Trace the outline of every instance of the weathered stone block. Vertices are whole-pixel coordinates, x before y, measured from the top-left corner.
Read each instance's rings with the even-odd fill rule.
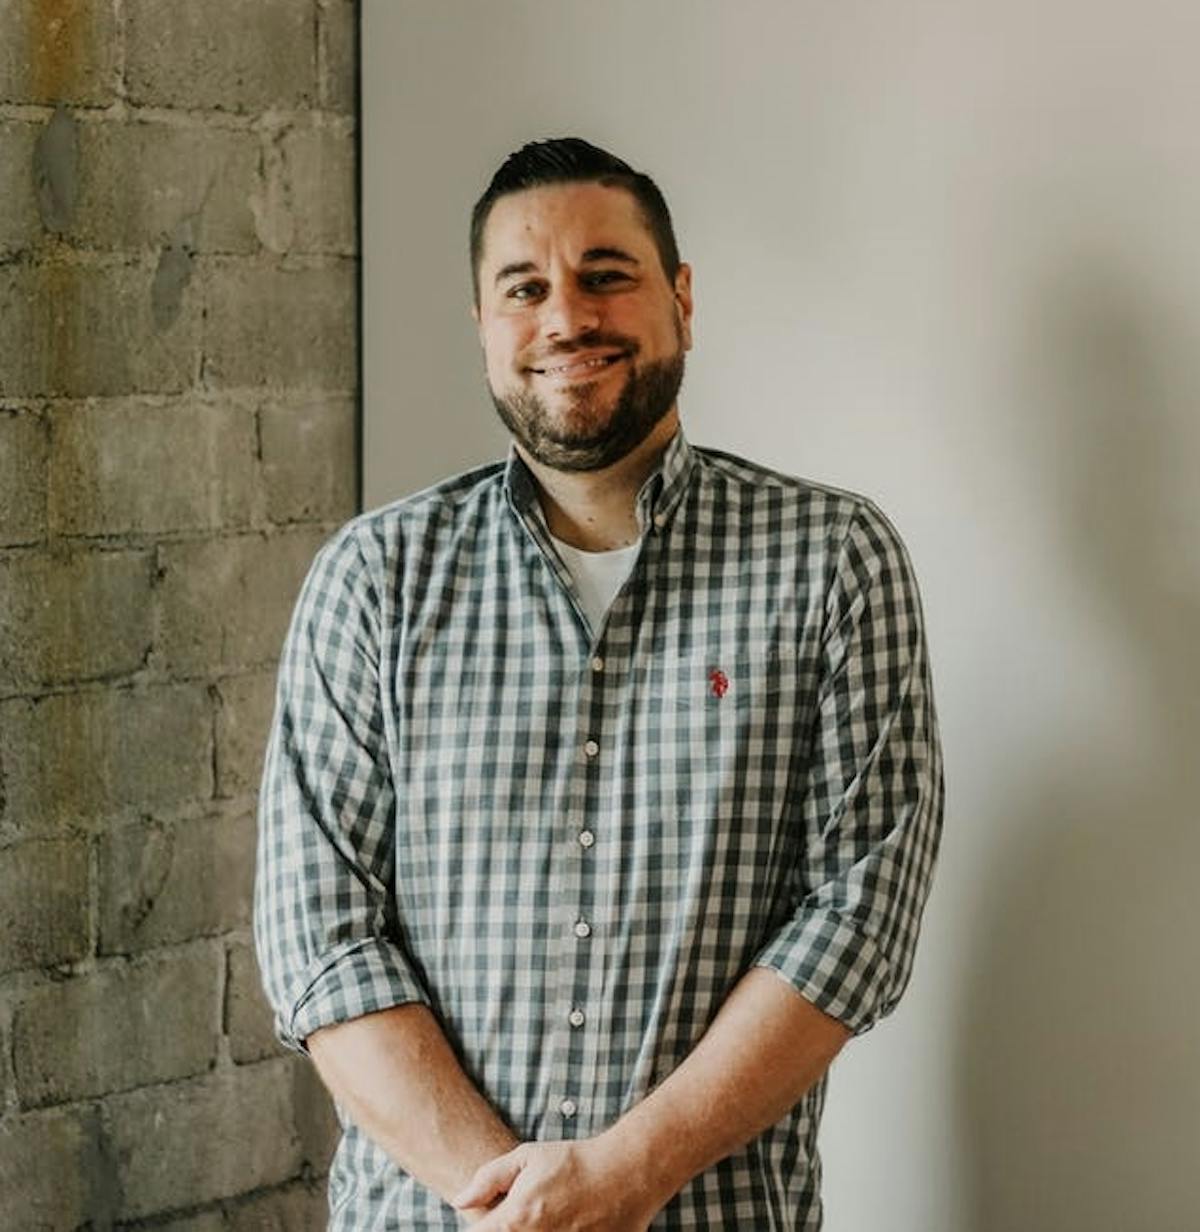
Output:
[[[101,122],[80,127],[80,185],[74,220],[70,233],[73,240],[91,247],[137,251],[159,245],[175,236],[196,252],[253,252],[259,247],[249,200],[257,184],[260,142],[254,133],[217,128],[180,127],[158,123]]]
[[[53,409],[49,469],[49,521],[54,534],[107,535],[215,528],[248,524],[254,503],[256,436],[253,415],[242,408],[187,399],[166,407],[139,403],[65,404]]]
[[[114,1207],[108,1182],[112,1169],[105,1155],[96,1112],[84,1107],[29,1114],[0,1121],[0,1192],[3,1196],[3,1227],[24,1232],[52,1232],[59,1229],[107,1226],[106,1219]]]
[[[128,953],[247,926],[250,918],[256,844],[256,822],[252,811],[215,815],[170,824],[140,823],[120,828],[102,837],[99,844],[99,947],[101,954]]]
[[[322,59],[321,102],[325,108],[349,114],[355,112],[358,51],[356,32],[359,19],[358,6],[353,0],[319,0]]]
[[[162,621],[161,646],[165,666],[174,673],[259,665],[277,659],[301,582],[325,534],[307,529],[270,536],[249,535],[163,546],[160,551]]]
[[[81,960],[89,950],[88,887],[88,859],[86,845],[83,839],[36,841],[5,847],[0,853],[0,974],[14,970]]]
[[[324,1184],[319,1183],[308,1185],[298,1182],[273,1191],[248,1198],[232,1206],[228,1213],[230,1232],[325,1232],[329,1218],[329,1206]]]
[[[108,1097],[106,1109],[123,1201],[121,1215],[130,1218],[196,1205],[282,1183],[298,1174],[303,1158],[299,1138],[293,1129],[292,1062],[285,1058],[164,1087],[153,1087]]]
[[[153,559],[151,552],[96,550],[47,553],[25,551],[0,554],[0,645],[5,646],[0,662],[0,692],[29,691],[41,685],[134,672],[145,663],[153,638],[150,596]]]
[[[259,128],[261,143],[259,182],[251,201],[254,214],[256,234],[264,248],[275,254],[287,253],[293,246],[295,227],[291,183],[283,152],[284,139],[294,121],[273,116]]]
[[[30,834],[50,830],[65,823],[90,824],[100,815],[136,808],[146,810],[212,797],[211,739],[212,723],[211,703],[203,685],[172,685],[59,695],[0,703],[0,761],[8,794],[0,810],[0,839],[7,833]]]
[[[223,679],[216,685],[219,702],[216,726],[216,757],[217,793],[219,797],[230,797],[257,791],[262,775],[263,756],[273,711],[276,673],[271,671]]]
[[[275,107],[302,107],[316,100],[316,42],[313,5],[292,0],[255,0],[252,19],[239,20],[237,9],[216,18],[208,5],[179,5],[172,0],[125,0],[126,73],[130,97],[135,103],[190,108],[211,108],[243,112]]]
[[[215,1064],[221,955],[215,943],[156,955],[134,964],[117,963],[55,985],[32,990],[18,1002],[14,1018],[14,1065],[18,1095],[23,1108],[64,1102],[200,1074]]]
[[[357,467],[356,410],[353,397],[326,396],[319,398],[297,398],[264,406],[259,413],[259,431],[268,518],[277,523],[297,521],[342,521],[355,513]]]
[[[45,229],[56,237],[68,231],[73,221],[79,178],[79,123],[69,109],[60,105],[40,130],[35,143],[32,168],[35,193],[39,216]]]
[[[185,253],[162,278],[157,275],[155,262],[129,260],[104,266],[80,265],[66,258],[0,267],[0,354],[3,358],[0,394],[73,397],[106,396],[143,392],[177,392],[189,387],[197,371],[200,312],[199,298],[189,289],[190,266]]]
[[[204,339],[205,379],[212,384],[226,386],[259,386],[263,384],[350,392],[355,386],[355,263],[348,259],[315,268],[288,269],[255,267],[228,261],[212,262],[208,275],[207,310]]]
[[[357,247],[355,223],[355,149],[352,135],[340,123],[335,128],[330,126],[293,128],[282,138],[283,159],[289,183],[294,224],[293,247],[296,251],[353,255]]]
[[[232,1058],[240,1064],[279,1055],[284,1049],[274,1035],[272,1013],[262,991],[258,966],[253,950],[249,945],[237,943],[228,950],[228,966],[225,1003],[225,1028]]]
[[[5,32],[0,44],[0,102],[51,103],[59,102],[102,105],[112,101],[115,95],[117,43],[113,6],[84,0],[58,0],[54,5],[32,4],[24,0],[0,0],[0,29]]]
[[[0,546],[35,542],[46,534],[48,432],[46,419],[38,413],[0,409]]]
[[[39,129],[37,124],[15,121],[0,121],[0,168],[3,168],[4,204],[0,212],[0,258],[33,246],[43,237],[44,232],[37,208],[33,174],[33,153]],[[0,21],[5,10],[0,5]]]

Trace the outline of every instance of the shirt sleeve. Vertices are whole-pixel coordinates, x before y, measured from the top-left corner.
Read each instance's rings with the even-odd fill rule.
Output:
[[[909,557],[893,527],[873,504],[862,502],[839,549],[826,597],[820,681],[801,804],[805,841],[800,860],[797,908],[753,962],[774,970],[808,1000],[859,1034],[894,1008],[910,977],[919,927],[940,839],[944,796],[941,756],[919,596]]]
[[[377,594],[351,526],[320,550],[301,590],[281,657],[274,714],[259,799],[253,932],[265,991],[275,1015],[275,1032],[285,1045],[303,1051],[305,1038],[318,1028],[407,1002],[431,1003],[417,968],[402,945],[394,898],[394,788],[385,734],[379,675],[380,636]]]

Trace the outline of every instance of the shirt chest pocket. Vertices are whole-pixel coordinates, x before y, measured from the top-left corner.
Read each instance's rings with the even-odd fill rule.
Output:
[[[732,654],[699,653],[677,658],[659,658],[645,673],[644,686],[647,699],[677,721],[694,720],[719,724],[789,700],[795,696],[796,661],[771,650],[753,651],[740,650]]]
[[[746,816],[746,809],[773,812],[782,806],[794,760],[805,744],[804,690],[795,660],[770,651],[742,651],[732,654],[710,653],[659,659],[648,670],[635,707],[639,768],[659,808],[678,817]]]

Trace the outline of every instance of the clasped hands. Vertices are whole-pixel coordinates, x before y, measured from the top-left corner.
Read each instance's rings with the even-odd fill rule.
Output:
[[[663,1203],[627,1159],[600,1138],[573,1141],[527,1142],[481,1166],[451,1202],[459,1211],[485,1214],[472,1224],[476,1232],[645,1232]]]

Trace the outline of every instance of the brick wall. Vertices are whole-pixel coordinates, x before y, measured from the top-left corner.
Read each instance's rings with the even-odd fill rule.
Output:
[[[281,1052],[271,1035],[249,939],[255,796],[279,645],[300,579],[319,542],[355,509],[354,6],[346,0],[0,0],[0,1226],[16,1228],[300,1229],[324,1227],[323,1178],[336,1126],[309,1063]]]

